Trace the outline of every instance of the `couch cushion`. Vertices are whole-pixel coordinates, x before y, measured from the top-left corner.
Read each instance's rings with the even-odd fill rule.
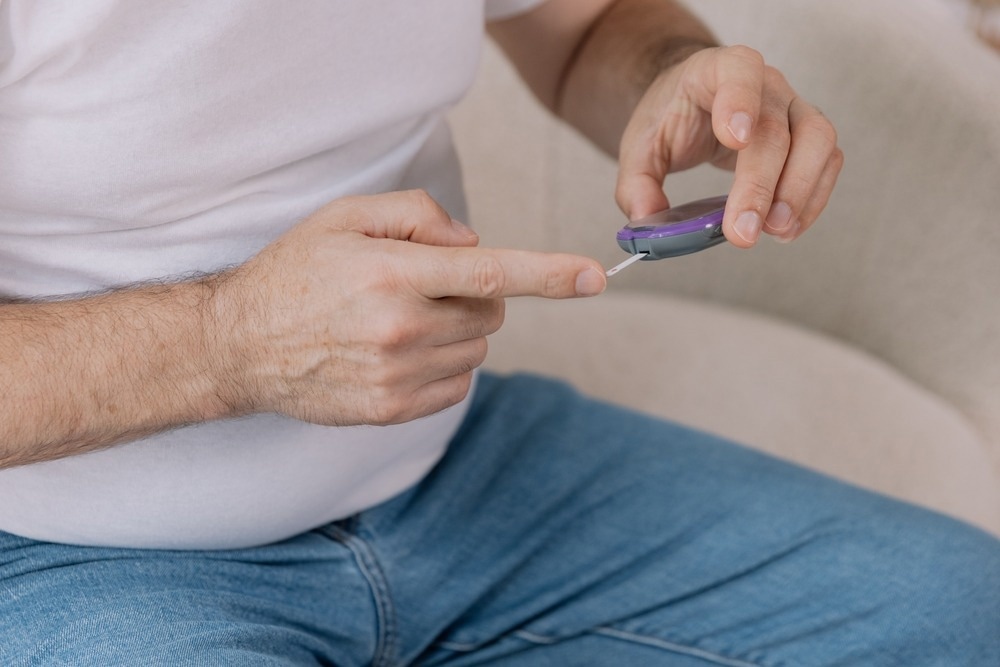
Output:
[[[532,299],[509,300],[506,325],[491,338],[488,367],[498,371],[531,370],[567,378],[583,391],[727,437],[873,489],[944,511],[1000,533],[1000,489],[996,488],[983,439],[956,409],[877,359],[834,340],[777,320],[723,306],[674,297],[613,292],[594,299],[558,302]]]

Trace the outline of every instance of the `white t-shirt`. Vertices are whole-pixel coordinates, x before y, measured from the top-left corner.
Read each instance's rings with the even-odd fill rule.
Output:
[[[191,4],[163,0],[6,0],[0,7],[0,296],[38,297],[71,294],[221,268],[243,262],[307,214],[339,196],[424,187],[458,219],[466,219],[461,178],[443,114],[469,87],[477,66],[485,19],[520,12],[541,0],[295,0],[216,0]],[[401,426],[328,428],[269,414],[190,426],[94,453],[0,471],[0,530],[38,539],[81,544],[171,548],[233,548],[277,541],[371,506],[413,485],[439,460],[465,412],[466,403]]]

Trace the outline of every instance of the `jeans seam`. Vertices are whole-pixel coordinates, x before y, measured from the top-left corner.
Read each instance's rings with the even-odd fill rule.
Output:
[[[599,626],[587,632],[660,649],[701,659],[725,667],[765,667],[762,665],[720,655],[706,650],[671,642],[658,638],[621,630],[607,626]],[[551,645],[559,643],[567,638],[545,636],[525,630],[516,630],[512,635],[528,642],[539,645]],[[477,650],[482,644],[455,642],[447,641],[437,643],[437,647],[460,653],[468,653]]]
[[[474,651],[481,647],[481,644],[456,642],[446,640],[433,643],[433,646],[445,650],[455,652],[466,653]]]
[[[396,628],[395,615],[387,579],[370,544],[365,539],[347,530],[357,528],[357,521],[353,521],[343,527],[336,524],[331,524],[321,529],[325,533],[348,548],[352,553],[360,571],[368,584],[375,604],[377,631],[376,645],[371,663],[372,667],[389,667],[394,659],[396,648]]]
[[[600,626],[590,630],[591,633],[645,645],[651,647],[702,659],[726,667],[765,667],[759,663],[754,663],[734,658],[730,658],[713,652],[698,648],[664,640],[659,638],[622,630],[606,626]]]
[[[548,637],[524,630],[519,630],[512,633],[516,636],[529,642],[541,645],[550,645],[558,643],[563,640],[562,638],[554,637]]]

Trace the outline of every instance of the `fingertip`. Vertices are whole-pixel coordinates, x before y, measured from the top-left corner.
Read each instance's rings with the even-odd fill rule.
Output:
[[[731,234],[727,234],[727,238],[735,245],[742,248],[749,248],[756,244],[761,232],[763,226],[763,222],[759,213],[754,210],[748,210],[740,213],[732,223],[730,228]]]
[[[577,275],[575,283],[576,294],[579,296],[595,296],[600,294],[606,289],[607,283],[607,277],[603,270],[599,271],[591,266],[583,270]]]
[[[629,220],[638,220],[670,207],[669,201],[662,188],[662,184],[647,175],[640,177],[623,177],[619,179],[619,183],[616,193],[616,200],[620,208]]]
[[[713,131],[718,142],[727,149],[738,152],[743,150],[750,146],[756,125],[755,115],[744,108],[735,107],[717,102],[717,106],[713,111]]]
[[[753,127],[753,119],[750,114],[742,111],[737,111],[731,115],[727,123],[727,129],[732,137],[743,146],[749,143]]]
[[[798,238],[801,230],[801,226],[799,222],[794,222],[790,229],[785,234],[771,237],[777,242],[783,244],[789,244]]]
[[[780,237],[788,234],[797,222],[793,211],[790,205],[784,201],[776,201],[772,205],[764,222],[763,231],[770,235]]]
[[[454,237],[458,245],[470,247],[477,246],[480,240],[479,236],[472,228],[453,218],[452,217],[451,222]]]

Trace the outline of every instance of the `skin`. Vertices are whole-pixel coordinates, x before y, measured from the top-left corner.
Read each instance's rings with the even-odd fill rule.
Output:
[[[486,338],[503,324],[503,298],[515,296],[566,298],[599,294],[607,286],[604,271],[593,259],[571,255],[477,248],[478,237],[420,191],[334,200],[280,237],[245,264],[227,273],[171,284],[139,286],[80,299],[0,304],[0,385],[8,388],[0,399],[0,413],[16,417],[0,420],[0,468],[49,460],[106,447],[180,425],[261,412],[275,412],[316,423],[334,425],[403,423],[461,401],[486,353]],[[809,228],[825,205],[843,162],[832,126],[817,110],[798,98],[782,76],[747,47],[719,48],[705,26],[668,0],[551,0],[534,11],[491,26],[490,32],[543,103],[621,161],[616,197],[625,214],[637,219],[669,205],[662,187],[667,174],[707,161],[736,170],[724,227],[728,239],[740,247],[751,247],[762,231],[790,241]]]

